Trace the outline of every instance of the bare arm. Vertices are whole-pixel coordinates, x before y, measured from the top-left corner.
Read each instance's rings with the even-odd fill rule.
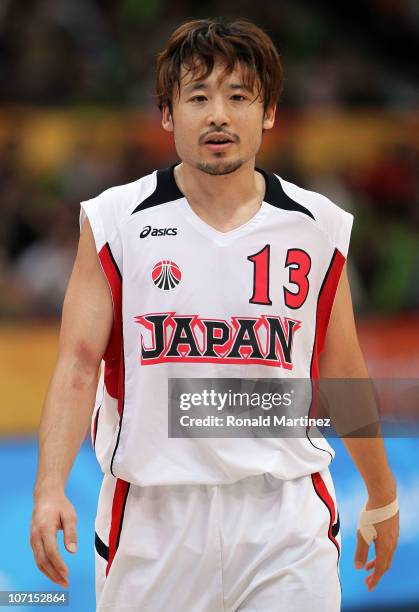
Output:
[[[320,374],[322,378],[363,379],[369,376],[367,368],[359,343],[356,330],[349,284],[345,264],[337,290],[328,328],[323,351],[320,356],[319,362]],[[384,444],[382,437],[372,438],[346,437],[342,439],[364,481],[369,494],[379,506],[391,502],[395,495],[395,485],[390,468],[387,462]],[[356,385],[351,389],[348,384],[349,391],[356,391]]]
[[[326,335],[324,349],[319,360],[320,374],[322,378],[368,378],[368,372],[359,344],[354,319],[351,295],[345,264],[338,286]],[[388,504],[396,498],[396,482],[387,461],[383,439],[381,437],[369,438],[343,437],[342,439],[365,483],[368,493],[367,509],[374,509]],[[398,530],[398,515],[375,525],[378,535],[375,543],[376,559],[365,566],[367,570],[375,567],[375,571],[367,577],[366,582],[369,590],[375,587],[381,577],[389,568],[397,544]],[[368,546],[358,531],[358,543],[355,559],[356,568],[361,569],[368,558]]]
[[[74,508],[65,495],[65,485],[72,466],[90,425],[95,398],[99,366],[110,336],[113,320],[112,301],[109,288],[99,262],[90,225],[87,219],[82,228],[77,255],[64,302],[59,342],[58,358],[44,403],[39,432],[39,454],[37,478],[34,491],[34,508],[31,530],[31,543],[38,567],[55,582],[67,586],[66,578],[68,571],[59,553],[56,539],[57,529],[63,529],[66,548],[73,552],[71,544],[76,544],[76,514]]]

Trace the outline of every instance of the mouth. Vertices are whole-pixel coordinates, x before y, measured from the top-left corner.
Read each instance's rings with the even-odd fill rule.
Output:
[[[219,142],[215,142],[209,141],[205,143],[205,145],[209,150],[214,152],[218,152],[226,150],[229,146],[234,145],[232,141]]]
[[[221,133],[216,133],[207,136],[203,144],[210,150],[214,152],[218,152],[226,150],[230,145],[234,144],[233,139],[229,136],[225,134]]]

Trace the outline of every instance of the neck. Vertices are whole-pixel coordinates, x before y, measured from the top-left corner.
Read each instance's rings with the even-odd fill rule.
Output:
[[[212,213],[229,215],[242,208],[260,206],[265,194],[265,181],[262,175],[254,169],[254,158],[245,163],[234,172],[224,175],[210,175],[184,162],[174,168],[174,174],[177,185],[188,201],[191,206],[200,211],[211,210]]]

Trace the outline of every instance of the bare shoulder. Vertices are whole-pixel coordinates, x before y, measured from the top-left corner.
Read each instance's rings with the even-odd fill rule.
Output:
[[[93,232],[88,218],[86,218],[83,223],[81,229],[75,264],[75,269],[78,268],[80,272],[94,273],[103,275],[96,248]]]

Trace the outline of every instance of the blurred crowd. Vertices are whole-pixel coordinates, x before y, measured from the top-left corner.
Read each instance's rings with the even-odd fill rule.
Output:
[[[220,15],[253,19],[270,33],[279,48],[285,68],[285,86],[281,106],[285,115],[300,112],[325,112],[381,109],[391,114],[414,113],[419,99],[414,49],[419,33],[419,3],[415,0],[359,0],[349,4],[322,0],[270,0],[256,7],[250,0],[230,1],[227,12],[223,2],[202,2],[199,7],[187,0],[171,3],[159,0],[4,0],[0,5],[0,93],[4,113],[13,108],[40,107],[152,108],[155,56],[175,27],[186,19]],[[165,164],[153,158],[131,141],[121,142],[116,156],[99,155],[85,141],[62,165],[49,172],[31,173],[23,166],[19,136],[3,138],[0,131],[0,196],[2,219],[0,226],[0,317],[58,316],[77,246],[79,201],[94,196],[107,187],[131,181]],[[349,265],[355,305],[360,313],[386,313],[419,309],[419,152],[412,139],[383,147],[368,163],[333,173],[310,173],[297,163],[292,147],[278,152],[267,167],[302,186],[323,193],[356,216]]]
[[[153,65],[156,53],[165,43],[170,33],[186,19],[216,16],[251,18],[267,30],[279,49],[286,72],[286,84],[283,100],[284,107],[342,106],[347,108],[371,106],[413,107],[418,103],[416,60],[419,31],[419,3],[415,0],[355,0],[348,4],[331,0],[268,0],[257,4],[252,0],[207,0],[197,3],[193,0],[179,0],[175,3],[162,0],[4,0],[0,4],[0,88],[3,102],[46,105],[89,104],[147,105],[153,102]]]

